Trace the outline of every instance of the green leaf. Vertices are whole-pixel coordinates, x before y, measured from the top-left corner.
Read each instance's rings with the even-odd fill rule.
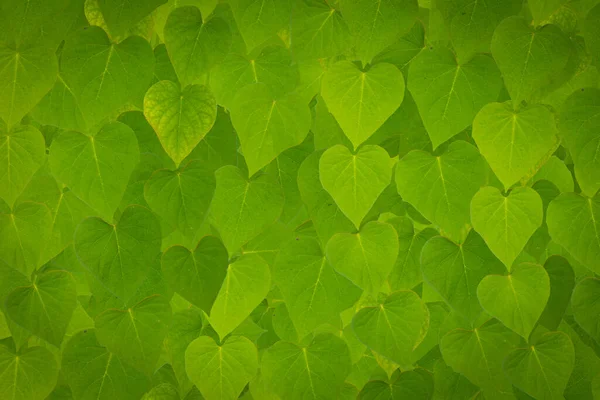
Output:
[[[490,186],[482,188],[476,193],[471,202],[471,219],[473,227],[483,238],[491,250],[504,264],[509,271],[515,260],[537,228],[541,226],[543,218],[543,210],[541,197],[532,189],[527,187],[516,187],[506,197],[496,188]]]
[[[49,161],[51,170],[56,179],[71,189],[73,193],[91,207],[97,210],[104,219],[112,222],[113,214],[120,203],[127,186],[131,174],[139,160],[139,150],[136,137],[132,130],[124,124],[117,122],[113,122],[103,126],[94,136],[87,136],[83,134],[74,132],[64,132],[54,139],[50,148]]]
[[[71,35],[65,43],[61,57],[61,76],[66,85],[73,94],[80,108],[88,128],[93,129],[100,122],[106,118],[114,115],[121,107],[143,96],[146,89],[152,78],[154,70],[154,55],[152,49],[147,41],[137,36],[131,36],[117,44],[110,41],[106,33],[100,27],[90,26]]]
[[[438,236],[431,239],[424,245],[421,254],[421,266],[424,278],[442,297],[452,309],[463,316],[470,322],[476,321],[483,311],[477,297],[477,288],[479,284],[487,275],[504,273],[505,269],[501,262],[492,254],[481,237],[472,230],[463,244],[458,245],[444,237]]]
[[[356,234],[344,233],[339,233],[333,236],[327,243],[326,249],[327,259],[336,271],[347,278],[356,285],[367,292],[375,294],[379,291],[386,280],[394,264],[398,254],[398,237],[396,231],[390,224],[373,221],[366,224]]]
[[[213,17],[203,22],[203,18],[199,9],[193,6],[178,7],[169,14],[164,30],[164,39],[170,57],[178,77],[183,85],[199,83],[202,79],[204,74],[208,73],[214,66],[222,61],[229,52],[232,41],[232,33],[226,21],[219,17]]]
[[[492,58],[486,55],[477,55],[467,62],[459,64],[451,50],[442,47],[432,49],[424,48],[409,65],[408,87],[417,105],[424,124],[431,139],[434,149],[466,128],[472,123],[474,117],[484,105],[497,99],[502,87],[500,73]]]
[[[370,145],[364,146],[354,154],[343,145],[336,145],[324,152],[320,159],[319,166],[320,180],[324,189],[331,195],[340,209],[354,224],[358,230],[363,219],[385,188],[389,185],[392,175],[392,161],[386,151],[382,147]]]
[[[291,34],[293,38],[291,48],[295,56],[299,59],[319,59],[333,57],[345,53],[351,43],[351,36],[347,25],[341,13],[324,0],[301,0],[295,2],[291,22]]]
[[[370,63],[374,56],[392,44],[412,27],[418,14],[418,2],[414,0],[383,0],[379,1],[363,0],[341,1],[341,13],[348,24],[354,37],[355,50],[363,65]]]
[[[242,323],[267,295],[271,287],[271,277],[268,264],[256,254],[248,254],[242,256],[228,265],[225,279],[210,311],[210,322],[212,326],[222,339]]]
[[[249,340],[242,336],[233,336],[229,338],[221,345],[217,345],[211,337],[201,336],[192,342],[186,350],[186,369],[191,380],[197,386],[204,397],[210,399],[234,400],[238,398],[241,392],[248,382],[256,375],[258,368],[258,355],[255,345]]]
[[[256,172],[268,164],[286,149],[296,146],[303,142],[309,131],[311,123],[310,109],[296,94],[290,94],[280,97],[276,97],[265,84],[259,83],[246,86],[237,92],[231,108],[231,117],[233,125],[240,139],[242,149],[249,171],[249,176],[253,176]]]
[[[13,268],[28,276],[42,264],[42,254],[48,239],[50,239],[52,220],[51,211],[43,204],[26,201],[17,205],[11,210],[4,202],[0,201],[0,258]]]
[[[30,114],[33,119],[43,125],[50,125],[66,130],[85,131],[87,127],[86,122],[78,103],[72,90],[60,75],[59,75],[51,90],[40,100]]]
[[[450,144],[445,152],[439,156],[434,156],[426,152],[418,150],[411,151],[398,162],[395,177],[397,189],[402,198],[416,208],[423,216],[437,225],[453,239],[459,243],[466,234],[470,222],[469,207],[471,199],[485,182],[485,162],[475,147],[463,141],[457,141]]]
[[[481,390],[478,387],[474,385],[462,375],[456,372],[441,360],[435,363],[433,372],[434,374],[434,386],[435,390],[433,399],[438,400],[459,400],[476,398],[476,394]]]
[[[570,153],[575,165],[574,170],[577,181],[584,194],[593,197],[600,188],[600,163],[595,150],[600,144],[600,138],[597,127],[600,122],[600,89],[588,88],[575,92],[567,98],[560,112],[559,121],[559,133]]]
[[[4,131],[0,124],[0,198],[4,199],[9,206],[13,205],[15,200],[21,193],[27,185],[35,173],[45,163],[45,143],[44,138],[40,132],[33,126],[20,126],[8,131]]]
[[[351,361],[348,347],[343,340],[329,333],[316,335],[308,345],[300,346],[291,343],[280,341],[266,350],[261,361],[261,373],[263,378],[276,394],[281,398],[296,400],[334,399],[340,393],[344,380],[351,370]]]
[[[356,148],[370,137],[394,112],[401,104],[404,98],[405,85],[402,73],[394,65],[386,63],[379,63],[364,71],[360,69],[350,61],[339,61],[331,66],[323,75],[321,94],[326,103],[329,110],[334,116],[345,134]]]
[[[571,172],[562,160],[555,156],[551,156],[546,162],[537,172],[532,179],[531,183],[535,183],[542,180],[545,180],[553,184],[562,192],[574,192],[574,178]]]
[[[9,128],[16,124],[40,101],[53,86],[57,76],[58,64],[53,48],[42,46],[38,43],[30,45],[0,42],[0,90],[3,94],[0,98],[0,119],[3,119]],[[6,26],[2,25],[4,30]]]
[[[522,2],[518,0],[494,0],[481,3],[467,0],[446,1],[436,2],[436,6],[441,10],[450,33],[452,44],[460,60],[469,60],[475,53],[489,53],[491,40],[496,26],[505,18],[518,14],[522,7]]]
[[[291,52],[282,46],[267,46],[254,58],[234,54],[230,55],[211,72],[210,81],[210,86],[214,93],[218,103],[227,108],[236,107],[235,98],[238,92],[246,86],[256,83],[264,83],[271,93],[277,98],[291,92],[297,87],[300,78],[298,67],[293,65]]]
[[[144,115],[156,132],[161,143],[166,152],[173,160],[177,166],[186,158],[211,129],[215,122],[217,113],[216,102],[212,94],[207,87],[200,85],[186,86],[182,91],[178,84],[171,81],[160,81],[152,86],[146,93],[144,100]]]
[[[537,25],[543,24],[542,23],[553,15],[562,4],[567,2],[563,0],[528,0],[527,5],[528,3],[529,8],[534,19],[534,23]]]
[[[473,122],[473,137],[481,153],[486,159],[495,174],[507,189],[523,178],[531,176],[539,169],[545,160],[557,146],[557,131],[554,116],[549,109],[542,105],[533,105],[514,111],[510,102],[488,104],[478,113]]]
[[[96,334],[99,343],[105,346],[112,353],[139,370],[148,373],[153,373],[161,352],[162,344],[167,332],[171,317],[171,308],[167,299],[161,296],[155,295],[143,300],[134,306],[125,310],[117,309],[110,309],[98,315],[95,319]]]
[[[572,46],[568,37],[555,25],[548,24],[538,29],[532,28],[523,17],[510,17],[505,19],[497,26],[492,39],[491,48],[492,54],[501,72],[506,86],[515,107],[519,105],[523,100],[527,101],[539,90],[550,83],[566,66],[572,52]]]
[[[228,262],[228,252],[218,238],[211,236],[206,236],[201,239],[193,252],[182,246],[172,246],[162,255],[162,269],[165,278],[172,288],[188,301],[206,312],[209,312],[221,287],[226,275]]]
[[[392,293],[382,302],[375,306],[363,308],[356,313],[352,320],[352,327],[360,341],[372,350],[390,360],[399,364],[402,369],[406,369],[412,365],[412,352],[424,338],[429,325],[429,313],[427,307],[417,294],[411,291],[398,291]]]
[[[482,279],[477,288],[477,296],[483,308],[491,315],[499,320],[506,326],[527,340],[535,325],[543,312],[550,295],[550,281],[547,273],[542,266],[530,263],[522,263],[514,266],[509,275],[489,275]]]
[[[379,400],[383,399],[398,400],[404,399],[427,400],[431,399],[434,389],[433,383],[433,378],[430,372],[423,369],[417,369],[410,371],[404,371],[396,376],[393,376],[390,383],[378,380],[373,380],[367,383],[360,392],[359,398],[362,400]]]
[[[280,185],[276,176],[267,173],[259,174],[248,181],[245,173],[233,166],[225,166],[215,172],[217,184],[210,211],[211,222],[219,232],[222,240],[231,255],[243,245],[255,237],[276,221],[281,212],[284,201]]]
[[[585,19],[583,22],[583,35],[585,39],[587,47],[591,54],[593,61],[596,66],[600,66],[600,37],[599,33],[600,25],[597,21],[600,21],[600,4],[589,10]]]
[[[45,348],[37,346],[28,348],[20,351],[15,351],[14,348],[7,345],[0,345],[0,398],[10,400],[42,400],[47,397],[53,389],[56,383],[58,375],[58,367],[52,353]]]
[[[514,350],[506,357],[504,368],[505,372],[509,377],[515,386],[521,389],[534,398],[542,400],[563,398],[563,394],[574,366],[575,356],[573,345],[568,335],[562,332],[550,332],[543,335],[531,346]]]
[[[98,0],[98,5],[108,28],[113,36],[118,36],[122,35],[161,5],[167,2],[167,0],[137,0],[133,1],[129,0]]]
[[[600,304],[597,300],[600,293],[600,279],[594,278],[586,278],[578,283],[573,292],[571,301],[574,317],[577,322],[596,342],[600,343],[600,326],[598,325],[597,316],[600,311]]]
[[[290,19],[291,7],[291,0],[231,0],[230,4],[235,20],[249,52],[259,45],[276,35],[280,29],[287,25]]]
[[[20,287],[12,291],[6,298],[4,305],[7,315],[14,321],[34,334],[44,339],[55,346],[60,347],[74,311],[77,305],[77,291],[75,282],[70,273],[65,271],[50,271],[37,276],[30,286]]]
[[[291,318],[301,339],[321,325],[327,324],[340,318],[340,313],[354,304],[360,298],[361,290],[335,271],[327,260],[317,240],[310,238],[301,238],[290,242],[279,251],[273,269],[273,280],[276,286],[280,289]]]
[[[193,161],[178,170],[156,170],[144,185],[144,197],[151,209],[168,223],[172,224],[184,234],[193,236],[204,221],[215,189],[216,184],[213,172],[204,167],[203,162]]]
[[[548,207],[547,214],[548,231],[553,241],[564,247],[573,258],[595,273],[600,273],[600,266],[598,262],[600,255],[600,198],[589,198],[573,193],[562,194],[552,201]]]
[[[486,398],[512,398],[512,387],[509,380],[504,374],[502,368],[504,359],[507,353],[516,347],[519,343],[519,337],[496,320],[492,319],[480,326],[471,330],[461,329],[456,329],[449,332],[440,338],[440,348],[445,362],[455,371],[463,375],[474,384],[481,387]]]
[[[544,266],[550,280],[550,295],[543,313],[539,320],[539,324],[544,326],[551,330],[556,330],[559,326],[570,302],[572,293],[575,286],[575,274],[569,262],[564,258],[554,254],[545,261]]]
[[[80,223],[75,233],[74,242],[74,247],[80,261],[91,273],[107,291],[120,298],[123,302],[131,296],[143,281],[160,252],[161,234],[159,222],[149,210],[140,206],[129,206],[124,211],[117,223],[112,225],[97,217],[88,218]]]
[[[110,352],[98,343],[95,330],[85,330],[76,334],[65,346],[62,359],[62,370],[75,398],[79,400],[108,400],[120,398],[140,398],[147,389],[150,382],[143,374],[122,361],[118,356]]]

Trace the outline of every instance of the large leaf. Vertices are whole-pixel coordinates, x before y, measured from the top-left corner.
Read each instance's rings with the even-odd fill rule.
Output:
[[[0,125],[0,198],[4,199],[9,206],[12,206],[15,200],[25,188],[36,171],[41,167],[45,160],[45,145],[44,138],[40,132],[33,126],[19,126],[5,132]]]
[[[113,36],[118,36],[122,35],[158,7],[168,1],[166,0],[97,0],[99,8],[106,23],[110,31]]]
[[[516,187],[506,197],[496,188],[489,186],[480,189],[473,197],[471,204],[471,220],[473,227],[483,238],[491,250],[505,265],[509,270],[515,260],[537,228],[541,227],[543,216],[543,210],[541,198],[533,189],[526,187]]]
[[[353,318],[352,325],[354,331],[361,342],[374,351],[405,368],[412,364],[412,352],[424,338],[429,325],[429,313],[427,307],[418,295],[411,291],[399,291],[391,293],[382,303],[375,306],[362,308]]]
[[[337,145],[326,150],[320,158],[319,167],[320,180],[324,189],[331,195],[340,209],[354,224],[358,230],[363,219],[385,188],[389,185],[392,175],[392,161],[386,151],[382,147],[370,145],[364,146],[353,155],[344,145]]]
[[[564,332],[549,332],[540,337],[534,344],[526,348],[521,348],[514,350],[507,355],[504,366],[505,372],[509,377],[514,385],[536,399],[547,400],[563,398],[563,394],[574,366],[575,360],[575,352],[570,338]]]
[[[286,149],[296,146],[303,142],[309,132],[311,119],[308,106],[299,96],[292,94],[277,96],[263,83],[246,86],[237,92],[231,107],[231,116],[233,125],[237,132],[249,171],[249,175],[253,176],[256,172],[268,164]]]
[[[45,348],[37,346],[28,348],[20,351],[16,351],[8,345],[0,344],[0,398],[10,400],[43,400],[50,394],[56,383],[58,375],[58,367],[52,353]]]
[[[215,122],[217,112],[215,99],[207,87],[200,85],[189,85],[182,90],[179,85],[171,81],[160,81],[152,86],[146,93],[144,100],[144,115],[157,134],[164,149],[173,160],[177,166],[186,158],[210,130]]]
[[[553,241],[564,247],[571,256],[595,273],[600,273],[600,232],[600,198],[589,198],[573,193],[566,193],[559,196],[550,203],[547,212],[547,219],[548,231]]]
[[[597,149],[600,145],[600,135],[597,128],[600,121],[600,89],[592,88],[575,91],[565,102],[561,110],[559,120],[559,133],[570,153],[573,159],[576,179],[584,194],[593,197],[600,188],[600,160],[597,156]]]
[[[550,283],[548,275],[544,268],[540,265],[528,263],[516,264],[509,275],[488,275],[480,282],[477,288],[477,296],[483,308],[491,315],[499,320],[509,328],[520,335],[527,341],[530,334],[545,308],[547,302],[550,295]]]
[[[58,68],[58,63],[53,49],[39,44],[25,45],[8,44],[0,41],[0,90],[3,94],[0,98],[0,119],[4,120],[9,128],[18,123],[44,96],[53,86],[57,76]],[[4,24],[3,30],[7,28]]]
[[[216,171],[216,188],[210,212],[212,222],[219,232],[222,240],[231,255],[243,245],[263,231],[270,225],[274,223],[281,213],[284,201],[280,185],[276,176],[268,173],[259,174],[248,181],[243,171],[234,166],[225,166]]]
[[[557,131],[553,114],[544,105],[534,105],[514,111],[511,105],[508,101],[507,103],[491,103],[485,106],[477,115],[473,123],[473,137],[483,155],[496,175],[507,189],[524,177],[531,177],[555,148],[557,144]]]
[[[172,288],[191,303],[209,313],[225,278],[228,264],[228,256],[227,251],[221,242],[216,237],[206,236],[201,239],[193,252],[182,246],[172,246],[162,255],[162,270],[165,278]]]
[[[238,398],[241,392],[250,379],[254,377],[258,368],[258,355],[255,345],[248,339],[242,336],[232,336],[219,346],[210,336],[202,336],[191,342],[186,351],[186,368],[188,375],[192,381],[199,389],[203,396],[208,399],[234,400]]]
[[[539,90],[550,83],[551,79],[561,72],[566,66],[572,51],[569,39],[556,25],[549,24],[537,29],[532,28],[523,17],[510,17],[503,20],[497,27],[492,38],[491,51],[501,72],[505,83],[514,105],[518,106],[523,100],[529,100]]]
[[[110,309],[98,315],[95,319],[96,335],[100,344],[104,345],[109,351],[136,368],[149,374],[154,372],[155,365],[160,355],[163,341],[166,336],[171,317],[171,308],[166,298],[156,295],[147,298],[132,307],[125,310]]]
[[[213,172],[204,167],[203,162],[193,161],[178,170],[156,170],[144,185],[144,197],[151,209],[167,223],[172,225],[186,235],[193,236],[204,221],[215,189],[216,184]]]
[[[104,126],[94,136],[88,136],[75,132],[64,132],[54,139],[50,148],[49,162],[51,170],[56,179],[70,188],[73,193],[90,206],[98,211],[105,220],[112,221],[114,212],[119,205],[124,194],[131,174],[139,160],[139,150],[137,140],[133,131],[126,125],[119,122],[113,122]]]
[[[74,398],[80,400],[113,400],[119,398],[139,398],[147,389],[150,382],[143,374],[126,363],[122,362],[118,356],[110,352],[98,343],[95,330],[85,330],[76,334],[67,344],[63,352],[62,363],[62,371],[73,393]]]
[[[492,254],[483,240],[476,232],[471,231],[462,245],[458,245],[444,237],[438,236],[431,239],[424,245],[421,254],[421,266],[425,281],[434,288],[450,306],[453,310],[462,315],[469,321],[475,321],[483,312],[477,297],[477,288],[479,284],[487,275],[504,273],[505,269],[500,261]]]
[[[139,206],[129,206],[123,212],[118,222],[114,226],[97,217],[86,218],[77,228],[74,239],[74,247],[80,261],[92,274],[106,290],[118,297],[124,302],[132,296],[143,281],[160,252],[161,232],[159,223],[155,216],[146,208]]]
[[[248,254],[242,256],[228,266],[226,275],[219,292],[210,311],[210,322],[212,326],[222,339],[242,323],[266,296],[271,287],[271,278],[268,264],[259,256],[255,254]]]
[[[35,278],[34,282],[29,286],[19,287],[12,291],[6,298],[4,306],[7,314],[11,319],[36,335],[44,339],[55,346],[60,347],[74,311],[77,305],[77,291],[75,281],[69,272],[57,270],[43,273]]]
[[[321,94],[326,103],[329,110],[334,116],[347,137],[356,148],[365,141],[393,114],[403,101],[405,88],[404,79],[401,72],[394,65],[386,63],[379,63],[364,71],[349,61],[339,61],[330,67],[323,76]]]
[[[281,249],[277,256],[273,269],[273,281],[281,291],[291,318],[298,333],[301,338],[321,325],[330,323],[340,318],[340,313],[354,304],[360,298],[361,290],[335,271],[327,260],[317,240],[310,238],[303,238],[298,240],[293,240]]]
[[[131,36],[118,44],[111,42],[107,35],[100,27],[92,26],[80,30],[66,41],[61,55],[61,77],[74,95],[85,120],[89,128],[94,128],[98,122],[116,113],[118,109],[142,96],[151,80],[154,72],[154,55],[148,42],[137,36]]]
[[[184,85],[199,83],[205,74],[209,72],[211,68],[222,61],[228,53],[231,45],[232,36],[229,26],[222,18],[216,17],[211,18],[204,22],[200,11],[197,7],[186,6],[178,8],[171,12],[165,26],[165,44],[180,82]]]
[[[261,374],[268,384],[279,397],[292,400],[312,400],[337,398],[346,377],[350,373],[351,367],[350,353],[346,344],[342,339],[328,333],[316,335],[312,341],[306,345],[301,347],[292,343],[280,341],[268,349],[264,354],[261,361]]]
[[[435,156],[420,150],[412,150],[398,162],[395,177],[397,189],[403,199],[411,204],[428,219],[437,225],[453,239],[459,242],[466,234],[470,220],[469,207],[471,200],[485,181],[485,162],[475,147],[463,141],[457,141],[450,144],[445,152],[439,156]]]
[[[398,237],[396,231],[390,224],[373,221],[364,225],[359,232],[354,234],[346,233],[339,233],[333,236],[327,243],[326,250],[327,258],[335,270],[368,293],[378,293],[390,273],[398,254]]]
[[[344,18],[347,22],[354,37],[354,42],[357,55],[364,65],[370,63],[374,56],[393,43],[411,28],[418,14],[418,2],[414,0],[382,0],[378,1],[366,0],[346,0],[341,2],[341,8]]]
[[[489,102],[496,100],[500,92],[502,85],[500,73],[492,58],[486,55],[477,55],[468,62],[463,64],[458,64],[454,55],[449,49],[441,48],[423,49],[411,63],[409,68],[408,87],[417,105],[424,124],[431,139],[434,149],[469,126],[480,109]]]

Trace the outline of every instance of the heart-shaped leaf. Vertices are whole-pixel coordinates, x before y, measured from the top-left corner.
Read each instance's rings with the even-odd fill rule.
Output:
[[[171,308],[167,299],[161,296],[155,295],[145,299],[134,306],[125,310],[110,309],[98,315],[95,320],[96,333],[99,343],[105,346],[109,351],[136,368],[149,374],[153,372],[162,349],[162,344],[167,332],[171,317]]]
[[[207,87],[200,85],[193,85],[187,86],[182,90],[178,84],[165,80],[154,84],[146,93],[144,99],[144,115],[157,134],[164,149],[173,160],[177,166],[186,158],[210,130],[215,122],[217,111],[214,97]]]
[[[482,108],[473,122],[473,137],[481,153],[485,158],[496,175],[507,189],[526,176],[532,176],[557,145],[557,131],[554,116],[547,107],[540,105],[533,105],[514,111],[511,104],[507,103],[491,103]]]
[[[338,233],[329,240],[326,247],[327,258],[336,271],[367,292],[372,293],[377,293],[387,278],[393,266],[398,254],[398,237],[396,231],[390,224],[374,221],[364,225],[359,232],[354,234],[344,233]]]
[[[518,105],[524,100],[529,100],[534,93],[549,83],[551,79],[561,72],[567,64],[571,55],[572,47],[570,40],[556,25],[549,24],[537,29],[532,28],[523,17],[514,16],[505,19],[497,26],[492,39],[491,48],[492,54],[502,74],[505,83],[514,105]]]
[[[509,275],[489,275],[482,279],[477,288],[477,296],[482,306],[488,313],[496,318],[509,328],[527,340],[535,325],[543,312],[550,295],[550,281],[548,275],[542,266],[530,263],[522,263],[514,266]]]
[[[311,116],[308,106],[301,98],[294,94],[276,97],[274,93],[263,83],[249,85],[238,91],[231,107],[231,116],[233,125],[237,132],[249,171],[249,176],[253,176],[256,172],[268,164],[285,150],[298,145],[303,142],[310,129]]]
[[[74,240],[74,247],[80,261],[104,287],[109,292],[119,297],[124,303],[132,296],[143,281],[154,262],[160,253],[161,237],[160,224],[154,215],[146,208],[139,206],[129,206],[123,212],[118,222],[114,225],[110,224],[99,218],[95,217],[88,218],[81,222],[76,230]]]
[[[575,364],[575,352],[573,344],[568,335],[563,332],[549,332],[538,338],[534,344],[526,348],[520,348],[512,351],[506,358],[504,365],[504,370],[514,385],[536,399],[545,400],[558,399],[562,398]]]
[[[437,225],[455,241],[460,243],[467,232],[467,226],[470,222],[469,206],[472,198],[485,181],[485,162],[475,147],[463,141],[457,141],[450,144],[445,152],[439,156],[435,156],[420,150],[412,150],[397,163],[395,178],[397,189],[402,198],[416,208],[423,216]]]
[[[564,247],[571,256],[595,273],[600,273],[600,232],[600,198],[589,198],[573,193],[566,193],[560,195],[549,204],[547,212],[547,219],[548,231],[553,241]]]
[[[372,350],[397,363],[403,368],[410,366],[412,362],[412,352],[424,338],[429,325],[429,313],[427,307],[418,295],[411,291],[398,291],[389,295],[383,302],[376,306],[363,308],[357,312],[352,321],[352,327],[360,341]]]
[[[477,55],[465,64],[458,64],[455,55],[448,49],[442,48],[424,49],[410,64],[408,80],[408,87],[417,105],[424,124],[431,139],[434,149],[469,126],[480,109],[488,103],[497,99],[502,87],[502,82],[499,71],[492,58],[486,55]]]
[[[228,264],[228,252],[219,239],[212,236],[205,236],[200,241],[193,252],[182,246],[175,246],[168,249],[162,256],[162,270],[166,279],[174,290],[191,303],[209,313],[225,278]]]
[[[32,285],[18,288],[14,290],[7,296],[4,306],[8,316],[14,321],[34,334],[46,340],[59,348],[70,322],[72,314],[77,305],[77,291],[75,282],[70,273],[65,271],[56,270],[43,273],[36,277]]]
[[[202,336],[191,342],[185,353],[187,373],[191,380],[198,388],[204,397],[210,399],[233,400],[237,399],[247,383],[256,375],[258,367],[258,355],[256,347],[252,342],[243,336],[232,336],[219,346],[210,336]]]
[[[471,220],[473,227],[483,238],[491,250],[505,265],[509,270],[517,257],[535,231],[541,226],[543,218],[543,207],[541,198],[533,189],[526,187],[518,187],[512,190],[508,196],[503,196],[497,188],[488,186],[480,189],[473,197],[471,204]]]
[[[320,179],[324,189],[331,195],[340,209],[354,224],[358,230],[363,219],[385,188],[389,185],[392,175],[392,162],[387,152],[381,147],[372,145],[364,146],[354,155],[344,145],[336,145],[324,152],[320,159],[319,166]]]
[[[336,398],[346,378],[351,370],[351,361],[348,347],[344,340],[329,333],[315,335],[311,342],[304,346],[300,346],[288,342],[280,341],[267,349],[263,355],[261,362],[261,371],[262,377],[265,381],[279,397],[292,400],[319,399],[329,399]],[[282,370],[288,373],[281,374]]]
[[[600,296],[600,279],[594,278],[586,278],[577,284],[573,292],[571,301],[574,317],[577,322],[596,342],[600,343],[600,326],[598,323],[598,316],[600,312],[600,302],[597,300]]]
[[[55,386],[58,376],[58,368],[54,356],[48,349],[39,346],[31,347],[19,351],[15,351],[14,346],[12,348],[7,345],[0,345],[0,398],[12,400],[43,400],[47,397]]]
[[[199,9],[194,6],[178,7],[170,13],[164,28],[164,39],[169,55],[180,81],[184,85],[198,83],[203,76],[210,71],[210,69],[223,60],[229,51],[232,41],[232,35],[228,24],[220,17],[207,18],[203,23],[203,17]]]
[[[393,114],[403,101],[405,88],[404,79],[401,72],[393,64],[381,63],[376,64],[366,71],[361,71],[356,65],[349,61],[339,61],[328,69],[322,79],[322,89],[321,94],[331,112],[348,138],[353,144],[355,149],[366,140]]]
[[[90,206],[99,212],[105,220],[112,221],[114,212],[119,205],[127,187],[131,173],[139,161],[139,149],[134,132],[126,125],[119,122],[113,122],[104,126],[94,136],[88,136],[75,132],[64,132],[54,139],[50,148],[49,162],[51,170],[56,179],[70,188],[73,193]]]

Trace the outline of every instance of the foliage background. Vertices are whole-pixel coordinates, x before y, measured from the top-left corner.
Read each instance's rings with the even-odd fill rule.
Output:
[[[0,399],[64,399],[412,399],[600,399],[600,198],[596,197],[600,186],[600,2],[593,0],[25,0],[0,0]]]

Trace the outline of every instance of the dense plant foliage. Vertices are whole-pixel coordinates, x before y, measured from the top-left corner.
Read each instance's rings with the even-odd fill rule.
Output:
[[[600,107],[600,0],[0,0],[0,400],[333,400],[600,399]]]

